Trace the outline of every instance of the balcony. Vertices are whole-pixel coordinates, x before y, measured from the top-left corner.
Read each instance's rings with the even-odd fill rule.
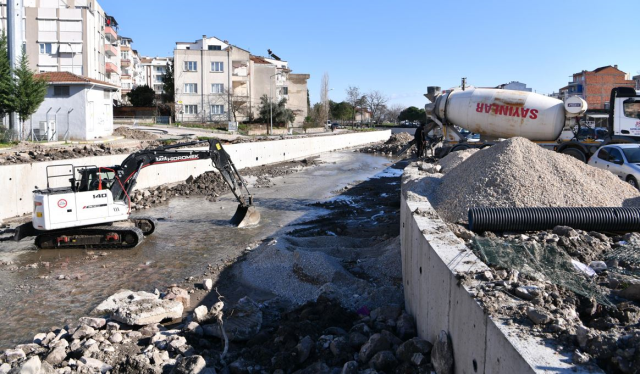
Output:
[[[122,59],[121,62],[121,66],[124,67],[129,67],[131,65],[131,61],[128,59]]]
[[[113,43],[117,41],[118,37],[116,32],[112,27],[108,26],[106,26],[104,30],[106,40],[110,43]]]
[[[117,51],[116,47],[115,47],[110,44],[105,44],[105,54],[109,56],[115,56],[117,55]]]
[[[116,65],[110,62],[106,62],[106,64],[105,69],[108,74],[113,73],[120,74]]]

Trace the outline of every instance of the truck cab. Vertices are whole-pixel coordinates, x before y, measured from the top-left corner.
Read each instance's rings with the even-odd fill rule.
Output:
[[[636,142],[640,140],[640,95],[633,88],[623,87],[613,89],[611,93],[609,122],[610,130],[613,139],[624,141]]]

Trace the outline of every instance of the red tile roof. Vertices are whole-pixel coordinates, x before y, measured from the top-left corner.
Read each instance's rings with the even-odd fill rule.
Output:
[[[97,84],[112,87],[116,89],[120,87],[107,82],[85,77],[76,75],[72,73],[68,72],[47,72],[43,73],[37,74],[34,77],[46,79],[49,83],[74,83]]]
[[[263,58],[259,56],[257,56],[251,55],[250,58],[254,63],[263,64],[271,64],[271,63],[267,61]]]

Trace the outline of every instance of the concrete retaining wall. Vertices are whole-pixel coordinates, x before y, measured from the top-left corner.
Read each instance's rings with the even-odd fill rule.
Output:
[[[238,169],[276,163],[310,156],[325,152],[363,145],[369,143],[387,140],[390,136],[390,130],[329,136],[318,136],[314,137],[227,145],[225,149]],[[32,191],[36,188],[47,188],[46,166],[70,164],[77,166],[88,165],[107,166],[118,165],[129,155],[123,154],[46,162],[0,166],[0,191],[2,191],[2,202],[0,206],[0,220],[32,213]],[[184,181],[191,175],[196,176],[206,171],[214,170],[209,159],[197,161],[159,165],[143,169],[138,179],[137,188],[147,188],[164,184]],[[61,174],[69,172],[69,167],[50,168],[50,174]],[[69,177],[58,179],[50,185],[52,187],[68,184]]]
[[[470,291],[479,281],[465,285],[460,285],[456,274],[470,272],[475,273],[489,269],[466,246],[463,241],[455,236],[446,226],[425,198],[412,192],[425,186],[415,186],[426,181],[415,182],[418,174],[415,166],[408,166],[403,177],[401,209],[401,244],[403,279],[406,308],[415,317],[420,337],[434,343],[440,330],[446,330],[451,337],[455,361],[455,373],[556,373],[595,372],[584,368],[575,368],[571,363],[571,359],[548,347],[539,339],[526,334],[515,325],[510,326],[503,321],[487,316]]]

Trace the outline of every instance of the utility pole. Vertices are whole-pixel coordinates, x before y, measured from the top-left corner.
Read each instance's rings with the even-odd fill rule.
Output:
[[[23,0],[7,0],[7,27],[8,49],[8,57],[10,64],[10,68],[13,76],[15,79],[15,72],[18,59],[22,51],[23,40],[22,39],[22,30]],[[22,125],[18,118],[18,113],[9,113],[9,127],[18,138],[20,140],[22,140]]]

